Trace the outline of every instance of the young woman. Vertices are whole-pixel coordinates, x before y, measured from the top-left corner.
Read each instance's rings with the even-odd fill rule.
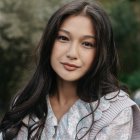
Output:
[[[9,110],[5,115],[0,125],[1,134],[0,139],[9,140],[15,139],[16,140],[95,140],[140,140],[140,123],[138,119],[140,115],[139,109],[135,103],[131,100],[126,92],[122,90],[117,79],[117,72],[118,58],[116,49],[113,38],[113,34],[110,22],[108,17],[104,10],[94,2],[95,3],[90,3],[85,0],[76,0],[65,5],[55,12],[49,20],[43,35],[39,44],[40,56],[36,70],[32,78],[23,90],[19,92],[13,101]]]

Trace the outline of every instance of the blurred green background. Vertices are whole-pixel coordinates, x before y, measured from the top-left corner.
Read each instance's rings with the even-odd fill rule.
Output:
[[[34,56],[35,54],[35,49],[40,39],[48,19],[55,10],[65,3],[66,3],[72,0],[25,0],[0,0],[0,118],[8,107],[12,96],[29,80],[34,70],[36,60]],[[121,68],[119,78],[121,82],[126,84],[130,89],[132,94],[140,88],[140,0],[99,0],[108,13],[111,19],[114,31],[116,43],[118,50],[121,64]]]

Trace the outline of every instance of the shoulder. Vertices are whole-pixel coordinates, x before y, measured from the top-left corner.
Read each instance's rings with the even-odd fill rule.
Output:
[[[128,94],[125,92],[121,90],[120,91],[112,92],[105,95],[98,101],[91,103],[92,107],[95,109],[98,103],[99,103],[99,105],[97,109],[95,111],[95,121],[100,120],[104,118],[108,118],[109,119],[108,121],[112,119],[112,120],[121,112],[126,108],[130,107],[131,109],[131,106],[135,106],[137,104],[132,100],[130,99]]]
[[[100,103],[98,107],[95,111],[95,122],[93,126],[92,136],[96,136],[99,131],[106,127],[111,125],[112,124],[116,126],[120,125],[121,127],[124,124],[131,122],[133,119],[133,129],[132,138],[136,139],[140,136],[139,131],[140,133],[140,124],[139,120],[140,116],[140,111],[138,106],[134,101],[130,99],[128,94],[125,92],[121,90],[119,91],[118,91],[107,94],[100,99]],[[98,104],[94,102],[93,101],[92,105],[95,109],[95,106]]]
[[[131,106],[135,105],[135,101],[134,103],[129,97],[127,93],[121,90],[120,91],[112,92],[105,95],[98,101],[97,102],[93,102],[92,105],[93,108],[96,108],[96,107],[99,102],[99,105],[96,110],[95,111],[94,120],[95,122],[92,129],[92,137],[95,137],[99,131],[100,131],[105,127],[110,125],[117,116],[122,113],[123,115],[125,111],[125,108],[128,112],[129,115],[130,113],[130,117],[132,116],[131,113],[132,113],[131,108]]]
[[[28,135],[28,128],[34,124],[35,124],[35,121],[36,123],[39,119],[37,117],[33,116],[32,117],[29,115],[25,116],[25,117],[22,121],[24,125],[21,127],[16,138],[16,140],[23,140],[27,139]],[[34,127],[33,130],[35,127],[34,125]]]

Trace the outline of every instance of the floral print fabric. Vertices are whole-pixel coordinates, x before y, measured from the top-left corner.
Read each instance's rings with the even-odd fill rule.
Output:
[[[77,140],[83,137],[82,140],[131,140],[133,124],[133,116],[131,104],[129,103],[129,99],[131,103],[131,101],[125,92],[121,91],[119,92],[121,93],[115,92],[111,93],[104,96],[100,99],[100,104],[97,109],[93,116],[92,114],[88,116],[87,115],[91,113],[91,106],[94,110],[96,107],[98,102],[93,102],[90,104],[78,99],[75,103],[69,110],[68,112],[64,114],[60,121],[58,123],[51,106],[49,100],[49,98],[47,98],[48,110],[48,115],[46,119],[45,125],[41,136],[41,140]],[[27,136],[28,134],[27,129],[26,127],[22,127],[18,134],[18,136],[13,140],[27,140]],[[120,112],[112,109],[118,107],[118,105],[122,106],[122,108]],[[85,135],[87,131],[88,131],[93,120],[94,117],[94,123],[90,131]],[[28,124],[28,116],[22,121],[26,124]],[[129,104],[131,105],[127,105],[127,107],[123,107],[124,106],[124,102]],[[0,140],[2,140],[2,136],[0,133]],[[35,117],[34,121],[38,121],[37,117],[36,119]],[[116,117],[111,117],[114,115]],[[81,118],[86,117],[83,119]]]

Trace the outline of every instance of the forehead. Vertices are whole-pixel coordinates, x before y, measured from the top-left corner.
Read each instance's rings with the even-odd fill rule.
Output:
[[[74,16],[70,16],[65,19],[60,27],[60,29],[65,29],[72,32],[74,31],[84,34],[91,34],[91,35],[95,34],[95,31],[93,22],[90,17],[81,15],[72,15]]]

